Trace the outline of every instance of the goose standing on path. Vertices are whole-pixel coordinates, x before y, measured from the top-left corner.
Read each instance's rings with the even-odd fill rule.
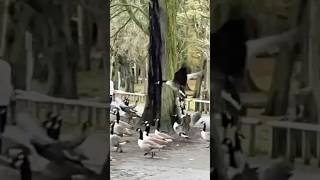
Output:
[[[127,141],[122,141],[120,136],[119,136],[115,134],[114,134],[113,130],[114,132],[114,128],[115,122],[113,122],[111,126],[110,137],[110,145],[111,147],[115,147],[116,148],[116,152],[118,152],[119,149],[121,154],[123,152],[122,148],[122,144],[123,145],[127,143]]]
[[[48,136],[53,139],[55,140],[59,140],[60,136],[61,129],[62,125],[62,119],[61,115],[54,115],[50,117],[51,118],[43,122],[43,126],[46,130]]]
[[[155,136],[154,134],[149,134],[150,132],[150,124],[146,124],[146,127],[144,132],[143,133],[143,137],[145,140],[149,140],[154,142],[160,145],[166,145],[168,142],[164,140],[162,140],[162,137]]]
[[[155,135],[162,137],[164,139],[169,142],[172,142],[174,138],[171,136],[165,133],[160,131],[160,119],[156,119],[156,123],[157,123],[155,131]]]
[[[155,155],[155,152],[151,151],[157,149],[161,149],[165,147],[165,145],[160,145],[156,143],[152,142],[154,141],[147,140],[143,138],[143,133],[141,129],[139,128],[138,127],[136,131],[140,132],[139,133],[138,145],[140,149],[144,150],[146,153],[143,155],[146,156],[147,154],[151,154],[152,159]]]
[[[203,129],[201,131],[201,135],[202,139],[206,140],[206,141],[210,142],[210,132],[207,132],[206,129],[206,124],[203,120],[201,123],[203,124]]]
[[[189,139],[189,135],[188,137],[186,133],[183,129],[183,126],[177,122],[177,118],[176,118],[174,123],[173,125],[173,129],[176,134],[183,138],[188,139]]]
[[[12,154],[8,155],[8,157],[1,156],[0,161],[0,163],[6,167],[8,167],[19,170],[19,173],[17,173],[14,179],[18,179],[20,177],[21,180],[69,180],[73,174],[90,174],[94,173],[93,171],[87,168],[75,163],[69,162],[71,161],[55,162],[49,162],[45,165],[43,169],[39,171],[35,171],[31,169],[32,160],[29,160],[28,154],[25,154],[23,151],[19,152],[18,150],[18,154],[16,151],[13,156]]]

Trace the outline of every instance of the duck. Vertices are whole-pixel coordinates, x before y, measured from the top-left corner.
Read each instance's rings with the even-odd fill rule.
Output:
[[[203,124],[203,129],[201,131],[201,138],[209,142],[210,142],[210,132],[207,132],[206,129],[206,124],[203,120],[201,123]]]
[[[114,132],[114,128],[115,122],[113,122],[111,126],[110,137],[110,146],[112,147],[116,147],[116,151],[117,153],[119,149],[121,154],[123,152],[122,147],[124,145],[129,141],[125,141],[121,140],[121,137],[115,134],[114,134],[113,130]]]
[[[169,142],[171,142],[175,139],[174,138],[166,133],[160,131],[160,119],[156,119],[155,122],[156,120],[156,128],[154,134],[158,136],[163,138],[164,139]]]
[[[175,118],[175,121],[173,125],[173,129],[176,134],[181,137],[187,139],[189,139],[189,135],[188,137],[187,134],[185,132],[184,130],[183,132],[183,126],[177,122],[177,118]]]
[[[166,145],[168,142],[162,139],[162,137],[157,136],[154,134],[149,134],[150,130],[150,124],[146,124],[146,127],[144,132],[143,133],[143,137],[144,139],[152,141],[160,145]]]
[[[143,138],[143,133],[141,129],[139,128],[138,128],[135,130],[139,132],[139,134],[138,145],[140,149],[144,150],[145,152],[144,156],[148,155],[146,154],[151,154],[152,159],[155,155],[155,152],[154,152],[151,150],[162,149],[166,146],[164,145],[160,145],[154,142]]]

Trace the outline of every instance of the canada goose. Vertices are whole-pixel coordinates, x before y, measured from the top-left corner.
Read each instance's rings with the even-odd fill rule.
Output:
[[[177,119],[175,119],[175,121],[173,125],[173,129],[175,133],[181,137],[188,139],[190,137],[186,135],[185,131],[183,131],[183,126],[177,122]]]
[[[145,152],[144,156],[151,153],[151,155],[152,159],[155,155],[155,154],[156,153],[151,150],[157,149],[161,149],[165,147],[165,145],[160,145],[156,143],[155,143],[152,141],[143,139],[143,133],[141,129],[139,128],[137,128],[136,131],[139,131],[139,135],[138,144],[139,148],[145,151],[146,153]]]
[[[166,145],[168,142],[164,140],[162,140],[162,137],[159,137],[153,134],[154,135],[149,134],[150,130],[150,124],[147,124],[144,132],[143,133],[143,137],[145,140],[149,140],[160,145]]]
[[[120,121],[120,120],[118,117],[115,121],[114,129],[114,133],[122,137],[124,135],[130,136],[134,134],[133,133],[131,130],[132,129],[126,128],[126,126],[121,124]]]
[[[236,124],[235,123],[234,117],[227,112],[224,112],[222,113],[221,114],[222,127],[225,129],[226,129],[230,127],[232,127]]]
[[[246,163],[246,161],[243,153],[234,147],[232,142],[230,138],[225,138],[222,144],[226,145],[228,150],[228,154],[227,155],[229,162],[230,167],[231,167],[238,170],[243,170],[244,167]]]
[[[74,135],[66,134],[62,134],[61,136],[61,140],[57,142],[61,145],[63,145],[64,148],[69,149],[74,149],[82,144],[88,137],[90,132],[89,131],[90,127],[92,127],[93,126],[91,121],[85,121],[82,125],[80,130],[80,134],[78,136],[74,137]]]
[[[206,129],[206,123],[203,121],[202,120],[203,128],[201,131],[201,137],[205,140],[210,142],[210,132],[207,132]]]
[[[237,163],[236,165],[234,150],[232,142],[230,138],[225,138],[222,142],[223,145],[225,145],[228,151],[227,152],[227,156],[226,160],[228,160],[228,164],[229,166],[234,168],[238,168]]]
[[[116,147],[116,149],[117,147],[116,152],[120,149],[120,153],[123,152],[122,148],[122,144],[123,145],[127,143],[127,141],[122,141],[120,136],[117,135],[113,133],[113,129],[114,129],[115,122],[113,122],[111,126],[110,137],[110,146],[112,147]]]
[[[49,117],[51,118],[43,122],[43,125],[46,130],[48,136],[53,139],[55,140],[59,140],[60,132],[62,125],[62,117],[59,115],[55,115],[57,116]]]
[[[124,128],[133,129],[133,126],[126,122],[120,120],[120,113],[118,110],[116,113],[116,120],[119,121],[120,125],[124,127]]]
[[[123,103],[127,106],[129,106],[129,98],[126,97],[123,99]]]
[[[171,139],[171,142],[174,138],[171,136],[165,133],[160,131],[160,119],[156,119],[157,126],[156,127],[155,131],[155,135],[159,136],[166,140],[166,141],[170,142]]]
[[[201,117],[203,115],[199,112],[194,113],[191,117],[191,121],[192,125],[195,125]]]
[[[239,130],[236,130],[234,134],[235,144],[234,149],[237,151],[242,152],[242,149],[241,140],[246,138],[245,137],[243,134],[241,134]]]
[[[62,144],[58,142],[59,143],[43,144],[44,143],[38,141],[35,139],[31,139],[30,142],[34,147],[37,153],[41,156],[50,161],[56,162],[69,161],[82,165],[81,161],[84,160],[88,160],[88,158],[82,154],[79,154],[74,151],[71,149],[66,148],[65,146],[67,146],[66,144]]]
[[[181,117],[181,121],[182,119],[181,124],[182,126],[184,131],[187,132],[190,130],[190,126],[191,118],[190,114],[186,113],[187,114],[183,114]]]
[[[40,171],[34,171],[30,168],[32,163],[29,159],[28,155],[22,152],[20,152],[15,155],[11,155],[7,157],[1,157],[0,160],[1,164],[5,165],[5,166],[13,168],[19,170],[20,173],[16,175],[19,176],[21,180],[68,180],[74,174],[89,174],[94,173],[93,171],[87,168],[75,163],[69,161],[59,162],[49,162],[49,163],[45,165],[44,169]]]

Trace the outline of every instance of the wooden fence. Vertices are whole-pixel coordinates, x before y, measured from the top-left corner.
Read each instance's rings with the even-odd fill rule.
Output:
[[[15,113],[17,109],[22,110],[27,110],[33,112],[33,113],[37,119],[40,119],[40,116],[44,110],[44,112],[49,112],[60,113],[68,108],[68,113],[65,115],[71,114],[75,114],[75,123],[82,122],[88,120],[99,126],[105,127],[105,119],[109,105],[106,103],[99,103],[90,101],[78,100],[72,100],[68,99],[56,98],[44,95],[39,93],[33,92],[28,92],[17,90],[16,101],[11,107],[11,111],[10,115],[13,122],[15,122]]]
[[[123,99],[126,97],[133,101],[139,100],[137,101],[139,102],[145,102],[147,95],[142,93],[132,93],[121,91],[115,90],[115,96],[120,98]],[[195,104],[198,103],[200,104],[199,110],[202,112],[206,113],[210,112],[210,102],[209,100],[197,99],[193,99],[187,98],[186,101],[187,105],[187,109],[188,111],[191,110],[191,102],[194,102],[194,111],[195,109]]]
[[[276,129],[282,129],[286,131],[285,137],[286,139],[285,143],[286,151],[284,156],[288,158],[293,161],[301,157],[297,153],[297,149],[301,148],[303,162],[307,165],[310,164],[312,160],[317,160],[319,168],[320,166],[320,125],[316,124],[310,124],[306,123],[285,121],[273,120],[263,122],[256,118],[243,118],[241,121],[243,125],[249,126],[248,139],[249,144],[248,147],[248,153],[250,157],[255,155],[256,134],[257,134],[256,130],[257,126],[264,125],[269,126],[271,131],[270,133],[271,137],[270,138],[270,146],[268,151],[271,158],[275,158],[281,155],[280,153],[275,151],[277,145],[273,143],[278,136],[277,136],[272,132]],[[312,143],[316,148],[316,154],[312,156],[311,149]],[[310,138],[313,133],[316,136],[315,141],[312,142]],[[297,133],[301,133],[301,138],[297,137]],[[301,146],[299,147],[299,141],[301,141]]]

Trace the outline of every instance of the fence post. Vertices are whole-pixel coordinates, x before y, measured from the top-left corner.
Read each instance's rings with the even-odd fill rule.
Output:
[[[255,142],[256,136],[255,138],[256,134],[256,126],[255,124],[251,124],[250,126],[249,143],[249,154],[250,156],[254,156],[255,155],[254,150],[255,152]]]

